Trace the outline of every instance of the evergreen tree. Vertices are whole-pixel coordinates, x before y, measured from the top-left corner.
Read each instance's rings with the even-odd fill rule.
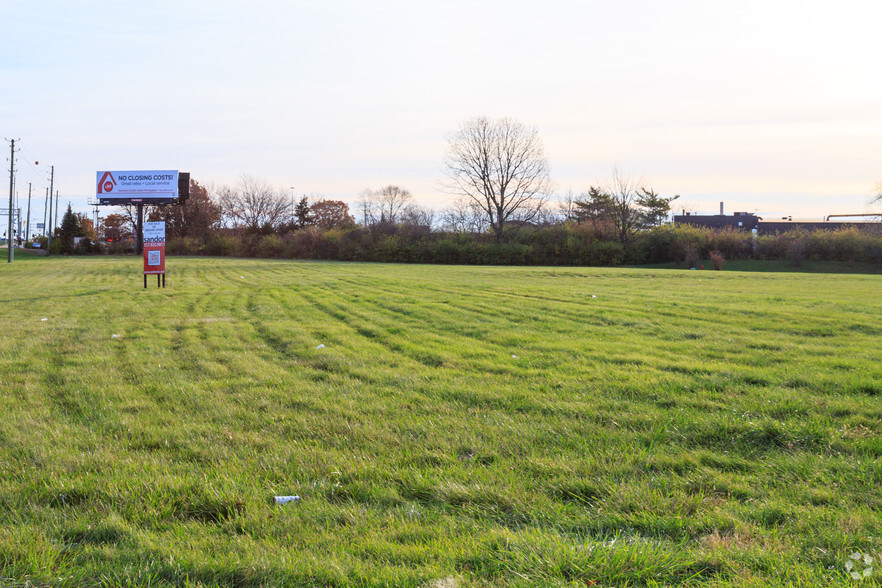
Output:
[[[67,210],[62,219],[60,227],[57,235],[60,245],[62,253],[72,253],[74,249],[74,238],[83,236],[83,234],[78,217],[72,212],[71,205],[68,204]]]
[[[303,229],[313,224],[314,220],[314,216],[309,205],[307,196],[303,196],[295,207],[294,212],[294,229]]]

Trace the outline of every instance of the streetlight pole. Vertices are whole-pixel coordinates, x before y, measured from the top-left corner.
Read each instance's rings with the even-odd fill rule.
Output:
[[[295,216],[294,193],[294,186],[291,186],[289,189],[291,193],[291,220],[292,230],[293,230],[295,223]]]

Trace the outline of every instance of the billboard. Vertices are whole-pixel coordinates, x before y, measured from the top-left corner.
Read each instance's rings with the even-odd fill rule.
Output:
[[[165,274],[165,222],[162,221],[158,222],[144,222],[143,228],[144,274]]]
[[[101,204],[118,204],[139,203],[154,204],[169,203],[177,200],[179,196],[179,170],[142,170],[126,171],[97,171],[96,176],[96,196]]]

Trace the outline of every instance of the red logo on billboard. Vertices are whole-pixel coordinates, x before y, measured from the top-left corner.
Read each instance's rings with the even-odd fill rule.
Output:
[[[108,171],[109,172],[105,172],[101,179],[98,183],[98,193],[108,193],[112,191],[117,182],[113,177],[112,173]]]

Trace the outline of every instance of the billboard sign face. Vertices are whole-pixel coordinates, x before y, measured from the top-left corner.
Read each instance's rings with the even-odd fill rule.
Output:
[[[178,170],[141,170],[139,171],[98,171],[96,175],[96,197],[103,203],[142,202],[146,203],[169,202],[178,199]]]
[[[143,222],[144,274],[165,274],[165,222]]]

